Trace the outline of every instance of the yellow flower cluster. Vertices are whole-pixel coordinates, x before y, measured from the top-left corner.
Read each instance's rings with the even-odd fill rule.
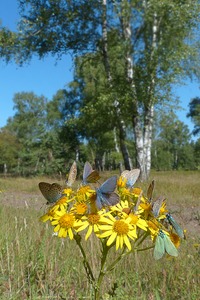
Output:
[[[145,248],[155,248],[154,253],[155,260],[161,258],[165,252],[173,256],[177,256],[176,248],[179,246],[182,233],[179,226],[168,212],[166,208],[166,203],[165,199],[161,197],[156,200],[152,199],[152,191],[150,196],[145,196],[141,188],[137,187],[131,187],[127,185],[127,179],[120,175],[116,185],[116,193],[119,197],[118,203],[112,206],[104,206],[98,210],[97,199],[98,189],[94,189],[91,185],[82,185],[75,191],[71,187],[64,188],[62,197],[55,202],[49,209],[46,214],[39,219],[44,222],[49,221],[58,237],[64,238],[68,236],[72,240],[76,234],[84,234],[85,240],[89,239],[93,232],[98,239],[103,239],[108,247],[115,245],[117,250],[127,248],[129,252],[136,249],[141,251],[143,242],[146,241],[147,237],[151,237],[150,241],[154,246],[147,247],[147,242]]]

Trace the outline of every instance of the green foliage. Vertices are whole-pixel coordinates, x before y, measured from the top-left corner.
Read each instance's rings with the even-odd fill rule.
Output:
[[[157,135],[153,141],[152,150],[152,167],[158,170],[184,169],[194,169],[198,168],[195,159],[195,149],[194,144],[190,142],[191,135],[187,126],[183,122],[179,121],[176,115],[171,111],[166,115],[164,114],[160,116],[157,126]]]
[[[4,168],[6,164],[7,170],[9,172],[10,172],[12,168],[18,167],[17,166],[18,158],[19,158],[18,154],[20,150],[22,145],[20,143],[15,134],[14,134],[7,129],[6,128],[2,128],[1,130],[0,128],[0,154],[1,152],[0,161],[0,170],[1,172],[5,171]]]
[[[193,133],[194,135],[198,135],[200,132],[200,98],[197,97],[192,99],[191,100],[189,104],[189,114],[188,112],[187,117],[190,117],[195,126],[194,127]]]

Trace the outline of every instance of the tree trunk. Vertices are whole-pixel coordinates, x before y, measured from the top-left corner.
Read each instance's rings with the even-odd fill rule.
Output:
[[[126,128],[125,123],[122,118],[118,100],[117,99],[114,101],[115,105],[118,122],[119,133],[120,147],[121,152],[123,157],[125,168],[125,169],[130,170],[132,167],[132,163],[129,154],[127,146],[125,142],[126,134]],[[108,53],[107,31],[107,0],[102,0],[102,7],[103,11],[102,18],[102,32],[103,52],[103,57],[104,65],[108,82],[111,88],[112,88],[112,78],[110,70],[110,65]]]
[[[124,0],[122,3],[122,11],[120,20],[121,22],[124,37],[127,46],[126,51],[126,80],[131,86],[133,98],[132,101],[133,104],[132,117],[133,128],[135,136],[135,142],[136,152],[137,166],[141,169],[140,178],[144,181],[148,179],[151,167],[151,155],[152,137],[153,123],[154,109],[153,100],[155,81],[155,71],[153,66],[154,56],[157,45],[157,41],[158,23],[157,16],[155,13],[152,28],[152,41],[150,58],[150,62],[152,62],[152,69],[150,75],[149,85],[147,89],[147,102],[141,99],[144,106],[144,123],[140,116],[139,109],[139,95],[137,95],[134,80],[134,64],[132,56],[132,45],[131,41],[132,37],[131,23],[129,10],[130,10],[128,1]],[[145,6],[145,0],[144,3]]]

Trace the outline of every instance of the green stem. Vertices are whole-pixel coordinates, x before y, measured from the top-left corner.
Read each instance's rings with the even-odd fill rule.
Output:
[[[125,252],[125,247],[124,247],[122,252],[110,265],[107,269],[107,272],[109,272],[113,270],[118,262],[127,254],[123,253]]]
[[[97,282],[94,293],[95,298],[93,299],[98,300],[100,299],[100,288],[104,277],[106,273],[104,270],[104,265],[105,267],[106,260],[108,253],[109,249],[113,246],[110,247],[106,246],[106,241],[102,241],[102,253],[101,262],[101,266],[99,274],[97,281]]]
[[[143,234],[138,238],[141,238],[139,242],[137,240],[137,247],[144,241],[149,234],[148,232],[144,232],[144,234]]]
[[[95,280],[92,270],[88,261],[83,247],[82,248],[81,240],[81,236],[79,234],[75,234],[77,235],[74,235],[74,238],[77,244],[80,249],[81,253],[83,257],[83,262],[84,266],[87,276],[88,279],[90,284],[92,284],[92,286],[94,286]]]

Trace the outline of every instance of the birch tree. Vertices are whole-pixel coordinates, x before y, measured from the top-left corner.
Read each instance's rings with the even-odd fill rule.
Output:
[[[192,56],[193,66],[198,49],[194,45],[193,33],[197,33],[199,14],[199,5],[198,1],[149,0],[137,1],[121,0],[81,1],[45,0],[20,0],[21,20],[19,24],[18,41],[15,45],[13,53],[19,62],[30,59],[33,54],[38,54],[40,58],[45,57],[48,53],[60,56],[69,52],[73,53],[76,57],[88,54],[90,58],[94,56],[94,63],[104,63],[105,75],[109,88],[109,95],[102,94],[101,101],[103,97],[109,102],[113,101],[113,105],[118,123],[117,131],[122,151],[127,127],[132,125],[137,156],[137,165],[141,170],[141,177],[144,181],[149,175],[151,164],[151,141],[155,107],[161,106],[168,101],[172,84],[177,82],[180,78],[198,69],[196,63],[194,68],[189,63]],[[100,104],[98,113],[101,115],[106,112]],[[114,43],[108,35],[117,37],[118,44]],[[120,69],[120,74],[116,74],[116,69]],[[125,150],[129,161],[127,146]],[[108,117],[111,113],[107,110]],[[115,49],[118,55],[116,58]],[[126,166],[130,169],[130,164]]]

